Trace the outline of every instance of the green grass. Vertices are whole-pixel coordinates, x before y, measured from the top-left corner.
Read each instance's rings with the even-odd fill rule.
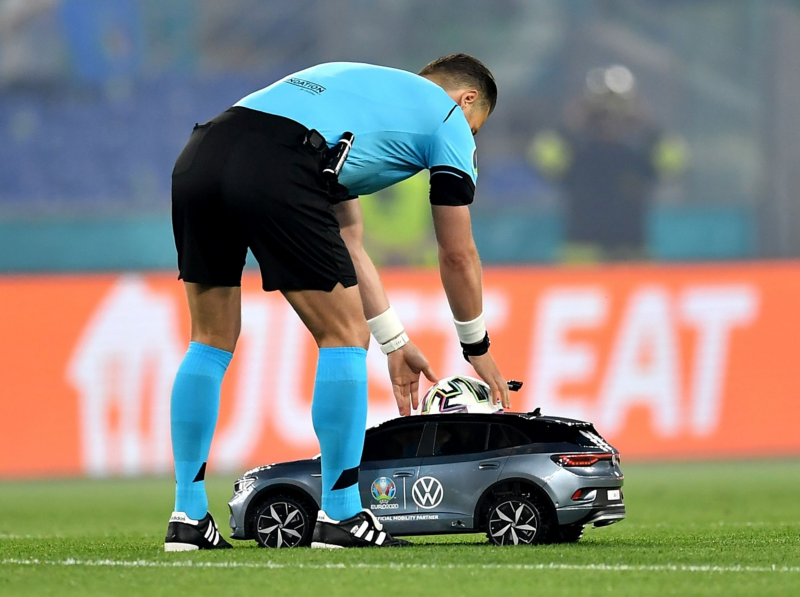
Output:
[[[0,595],[255,595],[312,595],[323,597],[342,595],[548,595],[800,595],[800,461],[739,463],[625,466],[628,520],[609,528],[589,530],[578,545],[498,548],[487,545],[482,535],[415,539],[417,545],[409,549],[334,551],[302,549],[269,551],[256,548],[254,542],[235,543],[235,551],[165,555],[161,544],[171,506],[173,482],[167,479],[93,481],[0,482]],[[227,519],[226,504],[233,478],[213,478],[208,482],[213,512],[222,525]],[[589,568],[593,564],[606,566],[606,570]]]

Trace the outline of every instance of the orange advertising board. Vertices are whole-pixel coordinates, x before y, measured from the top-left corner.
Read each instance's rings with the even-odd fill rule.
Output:
[[[800,263],[690,266],[646,266],[579,269],[495,268],[485,272],[485,310],[494,354],[506,376],[526,382],[514,399],[514,410],[532,410],[590,420],[626,459],[728,458],[800,455]],[[187,346],[189,322],[181,284],[170,274],[0,277],[0,478],[58,475],[136,475],[170,472],[169,403],[172,380]],[[218,470],[240,470],[253,465],[312,455],[319,451],[309,416],[316,352],[312,339],[279,294],[260,292],[258,275],[248,274],[243,285],[243,335],[224,383],[222,407],[209,465]],[[472,372],[459,350],[447,304],[435,271],[393,270],[382,275],[390,297],[412,339],[425,351],[439,376]],[[397,416],[383,355],[373,346],[368,356],[371,424]]]

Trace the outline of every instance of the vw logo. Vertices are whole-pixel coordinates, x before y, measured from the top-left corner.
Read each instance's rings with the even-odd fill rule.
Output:
[[[420,507],[424,509],[431,509],[437,507],[442,501],[444,492],[441,484],[436,478],[427,476],[419,479],[414,483],[412,490],[412,497],[415,503]]]

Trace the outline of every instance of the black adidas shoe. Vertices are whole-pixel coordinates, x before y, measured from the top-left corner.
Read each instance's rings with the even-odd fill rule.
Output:
[[[232,547],[226,540],[221,537],[216,524],[209,512],[200,520],[191,519],[184,512],[173,512],[169,524],[164,546],[166,552],[192,551],[202,549],[228,549]]]
[[[312,537],[311,548],[377,547],[395,547],[411,545],[408,541],[394,538],[384,530],[382,525],[371,511],[364,510],[348,520],[338,521],[332,519],[323,511],[319,511]]]

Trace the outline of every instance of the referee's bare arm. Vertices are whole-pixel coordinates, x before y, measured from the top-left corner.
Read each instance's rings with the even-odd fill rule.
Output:
[[[389,307],[389,303],[376,268],[363,247],[363,216],[358,198],[337,203],[334,207],[340,226],[342,237],[347,247],[355,267],[364,313],[367,320],[371,319],[386,311]]]
[[[443,286],[454,318],[458,321],[464,322],[472,321],[483,313],[482,297],[482,275],[480,259],[472,236],[470,212],[468,206],[432,205],[433,222],[437,241],[440,273]],[[507,384],[490,353],[469,357],[470,363],[481,378],[491,387],[494,403],[500,403],[506,408],[510,407],[509,392]]]
[[[363,217],[359,200],[354,199],[339,203],[334,208],[340,225],[341,233],[355,267],[361,299],[366,319],[371,319],[385,312],[390,306],[377,269],[363,247]],[[406,345],[388,355],[389,372],[400,415],[410,415],[412,408],[417,410],[419,391],[419,376],[422,372],[431,383],[438,381],[426,358],[410,340]]]

